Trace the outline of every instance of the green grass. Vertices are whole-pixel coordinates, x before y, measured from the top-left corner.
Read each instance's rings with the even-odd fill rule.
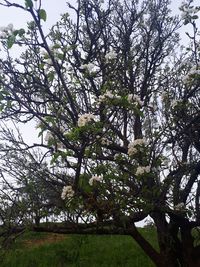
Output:
[[[3,267],[101,267],[152,267],[154,266],[144,253],[138,246],[131,237],[125,236],[117,236],[111,235],[107,236],[81,235],[67,235],[62,241],[41,244],[37,245],[37,240],[41,240],[47,238],[48,235],[43,233],[32,233],[30,232],[25,234],[19,238],[10,251],[6,252],[2,259],[0,266]],[[141,229],[142,233],[155,244],[155,233],[153,233],[151,229]],[[26,240],[31,241],[32,246],[27,246]]]

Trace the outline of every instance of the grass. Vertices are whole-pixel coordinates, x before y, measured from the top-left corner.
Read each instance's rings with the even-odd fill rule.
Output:
[[[3,267],[134,267],[152,267],[154,266],[144,253],[130,236],[123,236],[105,235],[101,236],[87,235],[66,235],[68,236],[51,234],[27,232],[17,240],[12,249],[4,254],[0,266]],[[141,229],[142,233],[155,245],[155,233],[150,229]]]

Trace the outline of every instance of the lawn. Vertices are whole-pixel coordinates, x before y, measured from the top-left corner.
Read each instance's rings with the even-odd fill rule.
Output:
[[[127,236],[101,235],[64,235],[41,233],[25,232],[15,243],[9,251],[2,253],[0,267],[101,267],[152,267],[154,266],[144,253],[138,246],[131,237]],[[154,231],[151,229],[140,229],[145,236],[145,237],[151,241],[154,246],[156,244]]]

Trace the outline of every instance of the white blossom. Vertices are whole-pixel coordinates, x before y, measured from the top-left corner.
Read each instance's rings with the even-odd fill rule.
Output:
[[[141,146],[146,145],[146,141],[143,139],[135,139],[134,141],[134,145],[137,146],[137,145]]]
[[[102,175],[98,176],[97,175],[93,175],[89,180],[89,184],[92,186],[94,183],[94,181],[101,182],[103,181],[103,176]]]
[[[117,95],[114,95],[111,91],[107,90],[104,94],[99,96],[98,101],[98,103],[102,103],[109,99],[109,100],[114,99],[120,99],[121,97]]]
[[[149,166],[139,166],[136,171],[136,176],[143,175],[145,173],[150,173],[151,167]]]
[[[138,152],[137,147],[136,149],[133,145],[132,147],[129,143],[128,150],[128,155],[131,156],[132,156]]]
[[[52,138],[53,140],[53,136],[51,132],[49,131],[48,130],[45,137],[44,140],[45,141],[48,143]]]
[[[13,30],[13,24],[11,22],[9,25],[8,23],[7,30],[8,30],[12,32]]]
[[[7,25],[9,26],[4,27],[6,26],[0,27],[0,38],[5,38],[9,36],[14,31],[13,26],[13,24],[11,23],[9,24]]]
[[[88,71],[89,72],[93,72],[95,67],[96,66],[92,63],[87,63],[89,64],[83,64],[79,67],[82,69],[84,69]]]
[[[106,137],[102,137],[101,140],[101,144],[104,145],[110,145],[111,141],[109,141]]]
[[[7,33],[5,32],[0,32],[0,38],[4,39],[5,38],[7,37]]]
[[[95,115],[90,113],[86,113],[82,115],[79,115],[78,124],[79,127],[83,127],[84,126],[90,122],[94,121],[96,117],[95,116]]]
[[[106,93],[102,95],[99,96],[98,100],[99,102],[103,102],[107,99],[114,99],[114,96],[111,91],[107,90],[109,91],[106,91]]]
[[[1,26],[0,29],[1,32],[6,32],[7,31],[7,27],[3,26]]]
[[[117,54],[113,51],[108,52],[105,56],[105,59],[108,60],[116,59],[117,58]]]
[[[173,100],[171,103],[171,107],[174,108],[178,105],[178,101],[177,100]]]
[[[75,193],[73,189],[72,190],[72,186],[64,186],[62,192],[61,197],[64,201],[66,198],[72,198],[73,197]]]
[[[143,101],[141,101],[140,97],[134,94],[128,94],[128,97],[127,98],[130,103],[135,102],[140,106],[143,106],[144,102],[143,104]]]
[[[138,152],[138,146],[141,147],[145,146],[146,145],[146,141],[143,139],[135,139],[134,141],[129,143],[128,148],[128,155],[131,156],[132,156]]]

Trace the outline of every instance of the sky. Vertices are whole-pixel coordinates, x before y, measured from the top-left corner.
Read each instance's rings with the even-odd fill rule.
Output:
[[[6,26],[10,23],[12,23],[13,24],[15,29],[23,28],[26,23],[31,20],[31,16],[25,13],[24,11],[14,7],[6,7],[0,6],[0,27],[2,26]],[[65,13],[67,5],[65,0],[59,0],[55,1],[51,0],[42,0],[42,5],[45,10],[46,10],[47,16],[47,20],[43,25],[45,31],[48,32],[48,28],[49,30],[53,24],[54,25],[59,19],[61,14]],[[28,143],[29,144],[38,142],[38,132],[36,132],[35,127],[35,122],[32,122],[25,125],[18,125],[23,135],[24,141]],[[24,0],[12,0],[9,2],[13,2],[24,5]],[[0,0],[0,4],[1,3],[5,2],[2,0]],[[10,124],[8,123],[9,126],[12,127],[12,123]],[[73,0],[71,0],[72,3]]]
[[[22,27],[26,24],[26,22],[30,20],[31,17],[28,15],[23,11],[14,7],[9,7],[9,8],[1,6],[0,7],[0,26],[5,26],[10,23],[14,24],[15,28]],[[51,0],[42,0],[42,5],[48,14],[46,24],[48,28],[49,25],[49,29],[59,18],[61,14],[65,12],[66,8],[66,0],[59,0],[55,1]],[[24,5],[24,0],[12,0],[9,2],[13,2]],[[3,3],[3,0],[0,0],[0,3]]]

